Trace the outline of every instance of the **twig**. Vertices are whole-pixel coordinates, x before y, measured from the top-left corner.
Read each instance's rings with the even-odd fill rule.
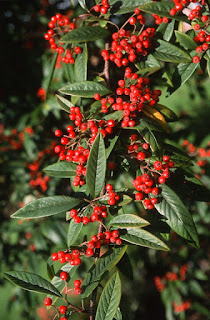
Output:
[[[109,65],[109,60],[105,60],[104,69],[104,73],[105,79],[107,83],[108,88],[110,88],[110,80]],[[109,44],[108,41],[105,45],[105,50],[109,50]]]

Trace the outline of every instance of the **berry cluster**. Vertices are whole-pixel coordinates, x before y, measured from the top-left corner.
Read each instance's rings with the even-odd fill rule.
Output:
[[[77,250],[72,250],[70,254],[70,252],[59,251],[58,253],[56,252],[51,255],[51,257],[53,261],[57,261],[59,260],[61,264],[63,264],[67,262],[69,262],[69,264],[73,266],[74,265],[80,265],[81,263],[80,255],[81,255],[80,251],[76,249]]]
[[[100,3],[96,5],[92,8],[96,13],[99,13],[105,15],[108,11],[110,7],[109,2],[108,0],[102,0],[101,3]]]
[[[154,36],[155,32],[155,28],[148,28],[139,35],[131,34],[131,32],[124,29],[121,29],[117,32],[112,35],[112,40],[110,54],[108,50],[102,50],[101,54],[104,60],[108,60],[112,61],[119,67],[123,66],[127,66],[131,62],[136,62],[140,56],[146,56],[148,53],[148,51],[151,47],[151,40]],[[139,20],[141,24],[144,24],[145,20],[143,16],[139,15],[144,20]]]
[[[191,3],[195,3],[197,1],[193,0],[173,0],[173,1],[175,4],[174,8],[172,8],[169,12],[171,16],[173,16],[180,12]],[[201,15],[201,8],[202,7],[198,6],[194,9],[190,11],[192,12],[188,15],[188,18],[189,20],[193,20],[195,18],[199,18]],[[207,1],[203,0],[201,2],[202,6],[204,6],[206,2]]]
[[[194,37],[194,42],[199,45],[198,46],[196,49],[196,52],[199,54],[203,53],[209,49],[210,41],[210,35],[208,34],[203,30],[202,30],[197,33],[199,34]],[[200,57],[196,55],[193,57],[193,61],[194,63],[198,63],[200,61]]]
[[[66,33],[75,29],[76,27],[75,23],[70,21],[67,17],[63,16],[59,13],[55,14],[57,15],[51,17],[51,20],[48,25],[50,29],[47,32],[44,36],[45,39],[49,41],[51,49],[53,49],[57,51],[60,55],[65,54],[62,58],[61,60],[63,63],[67,63],[74,64],[76,55],[82,53],[82,48],[77,46],[75,48],[73,47],[65,49],[62,44],[63,43],[58,43],[62,35]]]
[[[120,200],[120,196],[117,194],[116,193],[113,189],[113,185],[109,184],[106,185],[106,190],[108,193],[109,201],[108,199],[108,204],[111,205],[115,205],[117,201],[118,202]]]

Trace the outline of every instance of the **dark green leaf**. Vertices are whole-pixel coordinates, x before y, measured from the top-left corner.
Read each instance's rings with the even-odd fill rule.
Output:
[[[66,212],[66,211],[71,209],[78,205],[81,201],[82,200],[66,196],[51,196],[53,197],[48,197],[42,198],[32,201],[24,206],[25,207],[21,208],[13,214],[10,216],[13,218],[30,219],[44,217],[53,215]]]
[[[41,293],[49,294],[60,297],[62,296],[58,290],[49,282],[40,276],[36,274],[23,271],[13,271],[9,272],[5,272],[4,274],[6,278],[18,286],[26,290],[33,291]]]
[[[184,15],[179,15],[171,16],[169,13],[169,12],[173,7],[174,9],[174,4],[171,2],[166,1],[160,2],[156,2],[146,1],[150,3],[148,3],[140,5],[140,7],[138,3],[138,7],[142,10],[141,11],[147,12],[153,14],[159,15],[161,17],[166,17],[171,19],[175,19],[175,20],[188,22],[188,20],[186,16]]]
[[[79,3],[81,7],[85,10],[87,10],[86,1],[84,0],[78,0]]]
[[[56,51],[53,56],[49,71],[46,82],[45,87],[45,96],[47,97],[49,90],[53,77],[56,63],[58,54]]]
[[[130,258],[128,254],[125,251],[125,253],[121,259],[116,266],[121,273],[127,278],[131,280],[133,280],[133,271]]]
[[[79,42],[94,41],[100,39],[106,38],[109,34],[109,32],[105,29],[98,26],[85,26],[78,28],[71,31],[66,34],[62,37],[61,36],[60,42],[65,43]]]
[[[99,301],[95,319],[98,320],[112,320],[118,308],[120,302],[121,296],[121,283],[120,278],[118,272],[116,272],[109,280],[104,288]]]
[[[111,13],[120,14],[124,14],[129,13],[134,11],[137,6],[138,8],[140,4],[149,2],[150,0],[115,0],[110,0],[109,2],[111,6]]]
[[[67,243],[68,247],[69,247],[74,244],[80,233],[82,229],[83,225],[82,223],[75,223],[73,219],[72,219],[69,225],[67,237]]]
[[[70,101],[63,97],[59,95],[56,95],[56,98],[57,102],[62,109],[67,112],[70,113],[70,109],[73,105],[74,106]]]
[[[106,171],[106,154],[104,142],[102,134],[98,134],[95,140],[91,149],[87,164],[86,182],[91,195],[94,197],[98,196],[100,193],[104,184]]]
[[[124,254],[127,248],[127,246],[121,246],[123,247],[114,248],[107,251],[104,255],[99,258],[96,262],[86,274],[83,283],[83,287],[82,299],[83,299],[87,298],[90,294],[98,285],[104,275],[110,271],[117,264]]]
[[[155,206],[159,213],[166,217],[167,219],[166,221],[171,228],[178,234],[189,241],[189,242],[194,243],[198,248],[199,244],[198,237],[195,225],[192,217],[176,193],[168,186],[163,184],[161,187],[162,189],[161,195],[162,199],[160,203]]]
[[[156,59],[168,62],[179,63],[183,62],[184,63],[191,62],[192,59],[191,58],[187,53],[178,47],[168,42],[162,40],[158,40],[159,46],[156,47],[154,54],[153,54]]]
[[[183,85],[192,75],[198,66],[198,64],[192,62],[190,63],[180,63],[177,68],[178,69],[178,73],[180,77],[180,85]]]
[[[163,36],[163,40],[167,41],[171,41],[170,40],[173,34],[174,30],[175,20],[173,20],[169,23],[165,25],[167,25],[166,28],[166,29]]]
[[[62,66],[63,69],[65,74],[66,79],[71,83],[74,83],[75,81],[75,74],[74,65],[72,64],[67,63],[63,63]]]
[[[149,225],[150,223],[142,218],[136,215],[130,214],[124,214],[114,217],[109,223],[109,225],[116,227],[122,228],[133,227],[141,227]]]
[[[112,120],[117,120],[119,121],[124,117],[123,112],[122,110],[118,110],[120,111],[116,111],[107,115],[103,117],[103,119],[107,120],[114,119]]]
[[[95,93],[99,93],[102,96],[112,93],[111,92],[109,89],[102,85],[102,84],[91,81],[82,81],[84,82],[73,83],[75,84],[70,84],[60,89],[59,91],[64,94],[69,95],[81,97],[92,98],[94,97]]]
[[[141,134],[144,140],[149,144],[152,151],[158,154],[159,154],[160,148],[160,144],[155,135],[154,132],[148,129],[143,130],[145,131],[141,131]]]
[[[156,104],[154,108],[157,110],[163,115],[167,122],[171,122],[179,120],[178,119],[177,115],[170,109],[162,105],[158,104]]]
[[[109,145],[110,146],[106,147],[106,156],[107,160],[108,158],[115,146],[118,140],[120,133],[121,132],[117,132],[117,134],[116,132],[114,138],[110,139],[109,141]]]
[[[67,178],[74,177],[76,173],[76,164],[65,161],[61,161],[54,164],[50,165],[42,170],[50,176],[56,177]]]
[[[122,195],[122,200],[118,203],[116,204],[119,206],[123,206],[131,202],[133,199],[129,196],[125,194]]]
[[[176,39],[180,44],[181,46],[187,50],[195,50],[197,46],[193,39],[185,33],[181,32],[176,30],[175,33]]]
[[[75,61],[75,72],[76,82],[85,81],[87,80],[87,72],[88,56],[88,52],[87,45],[85,42],[85,44],[81,46],[83,50],[81,54],[78,55]]]
[[[170,250],[166,244],[155,236],[149,232],[139,228],[127,228],[125,234],[121,235],[120,236],[121,239],[126,241],[130,243],[142,246],[147,247],[158,250],[163,250],[167,251]]]

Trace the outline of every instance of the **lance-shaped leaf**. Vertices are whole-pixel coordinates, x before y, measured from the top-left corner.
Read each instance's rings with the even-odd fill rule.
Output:
[[[162,17],[167,17],[171,19],[175,19],[175,20],[188,22],[188,20],[186,16],[184,15],[179,15],[171,16],[169,13],[169,12],[173,7],[174,9],[174,4],[171,2],[166,1],[160,2],[156,2],[146,1],[150,3],[148,3],[140,5],[139,7],[142,11],[158,15]]]
[[[50,165],[42,170],[50,176],[56,177],[67,178],[74,177],[76,172],[76,164],[65,161],[61,161],[54,164]]]
[[[79,3],[81,7],[85,10],[87,10],[86,1],[84,0],[78,0]]]
[[[125,14],[131,12],[132,12],[132,14],[136,7],[139,7],[140,3],[142,4],[150,1],[152,0],[140,0],[142,1],[136,0],[126,0],[122,1],[116,0],[111,0],[109,1],[111,8],[111,13],[120,14]]]
[[[121,296],[121,283],[120,278],[118,272],[116,272],[109,280],[104,288],[99,301],[95,319],[98,320],[112,320],[118,308],[120,302]]]
[[[61,108],[62,109],[67,112],[70,113],[70,108],[75,105],[73,104],[67,99],[59,95],[56,95],[56,99],[58,103]]]
[[[88,297],[91,293],[98,285],[104,275],[110,271],[120,260],[124,254],[127,248],[127,246],[124,246],[120,247],[111,249],[98,259],[96,262],[86,274],[83,283],[83,287],[82,299],[84,299]]]
[[[62,297],[62,296],[58,290],[49,282],[40,276],[36,274],[22,271],[13,271],[9,272],[5,272],[4,274],[7,279],[15,284],[20,287],[26,290],[33,291],[41,293],[50,294],[58,297]]]
[[[169,131],[168,126],[165,119],[161,113],[154,108],[148,105],[146,105],[143,110],[144,114],[148,116],[148,117],[152,119],[156,122],[167,132]]]
[[[174,30],[175,20],[172,20],[171,22],[167,24],[163,37],[163,40],[167,41],[171,41],[170,40],[173,34]]]
[[[191,50],[195,50],[197,46],[193,39],[188,35],[187,34],[176,30],[175,33],[176,39],[180,44],[183,47],[187,50],[189,49]]]
[[[160,149],[160,144],[154,132],[148,129],[143,130],[145,131],[141,131],[141,134],[143,138],[150,146],[153,152],[157,153],[159,155],[161,148]]]
[[[178,119],[177,115],[170,109],[165,106],[164,106],[160,104],[157,104],[153,107],[157,110],[163,115],[165,119],[169,122],[177,121]]]
[[[153,55],[154,55],[156,59],[168,62],[179,63],[183,62],[184,63],[191,62],[192,59],[191,58],[187,53],[178,47],[170,43],[163,40],[158,40],[159,45],[157,46]]]
[[[103,138],[104,137],[100,134],[99,133],[95,140],[91,149],[88,160],[87,165],[86,182],[91,195],[95,198],[100,193],[104,184],[106,171],[106,152]]]
[[[49,91],[49,90],[53,77],[56,63],[58,54],[59,53],[55,52],[52,59],[49,71],[46,82],[45,87],[45,96],[47,96]]]
[[[136,215],[130,214],[123,214],[115,217],[109,222],[109,226],[110,225],[114,227],[124,228],[133,227],[143,227],[149,225],[150,223],[144,219]]]
[[[163,250],[167,251],[170,250],[166,244],[161,240],[149,232],[139,228],[127,228],[125,234],[120,236],[121,239],[126,241],[127,242],[138,245],[154,249],[159,250]]]
[[[79,82],[71,84],[70,84],[60,89],[59,91],[64,94],[69,95],[88,98],[93,98],[95,94],[95,93],[99,93],[102,96],[106,95],[111,93],[111,91],[106,87],[99,83],[92,81],[81,81],[83,82]]]
[[[193,220],[191,215],[183,203],[175,192],[167,185],[164,184],[160,186],[162,190],[161,195],[162,199],[161,202],[156,205],[155,206],[159,213],[166,217],[167,219],[166,221],[171,228],[178,234],[189,241],[189,242],[194,243],[198,248],[199,244],[198,237],[196,228]]]
[[[82,81],[86,81],[87,79],[87,72],[88,56],[88,52],[87,45],[86,43],[82,46],[81,46],[83,51],[82,52],[82,53],[78,55],[75,61],[75,70],[76,82]]]
[[[83,225],[82,223],[75,223],[73,219],[72,219],[69,225],[67,237],[67,244],[69,248],[72,244],[74,244],[80,233],[82,229]]]
[[[71,209],[78,205],[81,201],[81,200],[76,198],[65,196],[53,196],[51,197],[47,197],[39,199],[32,201],[11,215],[12,218],[31,219],[44,217],[53,215],[66,212],[66,211]]]
[[[102,28],[98,26],[82,26],[84,27],[77,28],[67,33],[62,37],[61,36],[60,42],[65,43],[79,42],[94,41],[100,39],[106,38],[109,34],[109,32],[104,28]]]

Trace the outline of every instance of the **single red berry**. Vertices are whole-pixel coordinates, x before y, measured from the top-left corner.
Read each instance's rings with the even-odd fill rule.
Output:
[[[97,92],[94,96],[95,101],[96,100],[100,100],[101,98],[100,94],[98,93]]]
[[[60,278],[64,281],[68,279],[69,275],[67,272],[63,271],[60,273]]]
[[[75,288],[76,287],[80,287],[81,283],[81,281],[79,280],[75,280],[74,283]]]
[[[145,152],[142,151],[137,154],[137,158],[139,161],[143,161],[146,157],[146,156]]]
[[[51,298],[47,297],[44,299],[44,303],[46,306],[50,306],[52,303],[52,302]]]
[[[131,17],[129,20],[129,22],[132,26],[133,25],[136,23],[136,18],[135,17]]]
[[[67,307],[65,306],[61,306],[60,305],[59,310],[61,314],[65,314],[67,310]]]
[[[51,256],[51,257],[53,261],[57,261],[58,259],[58,253],[53,253]]]
[[[158,180],[160,184],[166,183],[165,182],[165,178],[163,177],[159,177]]]
[[[194,62],[192,63],[199,63],[200,59],[198,56],[194,56],[192,61]]]
[[[78,295],[82,293],[82,289],[78,287],[75,288],[75,293]]]

